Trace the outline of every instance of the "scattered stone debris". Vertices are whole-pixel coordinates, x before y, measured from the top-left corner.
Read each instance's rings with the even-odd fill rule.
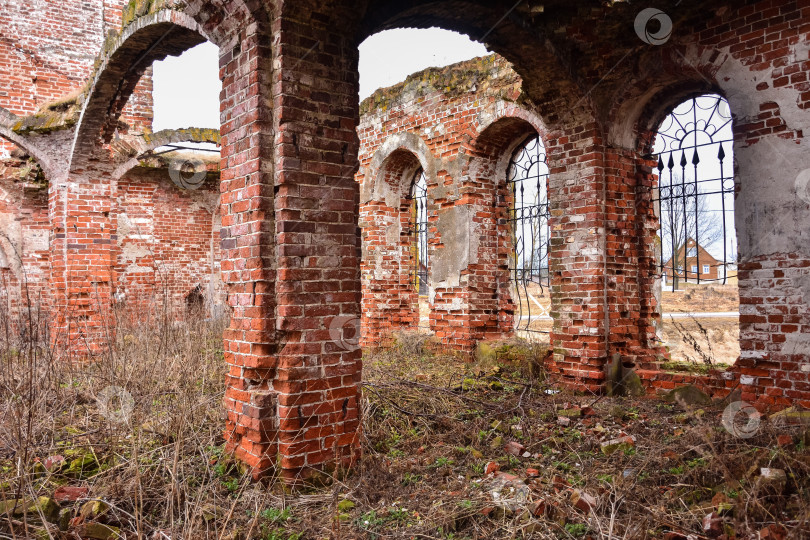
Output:
[[[635,447],[635,438],[632,436],[624,436],[604,442],[600,445],[602,453],[606,455],[610,455],[618,450],[625,451]]]
[[[693,385],[682,386],[667,393],[665,397],[666,401],[679,404],[686,407],[707,406],[712,404],[712,399],[703,391]]]
[[[54,498],[59,504],[72,503],[88,496],[90,488],[81,486],[59,486],[54,493]]]
[[[517,476],[501,472],[497,472],[486,487],[491,496],[494,503],[500,508],[510,513],[514,512],[527,505],[529,497],[529,489],[525,482]]]

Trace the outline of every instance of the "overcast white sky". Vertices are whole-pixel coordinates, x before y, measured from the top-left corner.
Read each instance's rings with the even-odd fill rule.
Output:
[[[360,45],[360,100],[364,99],[378,88],[392,85],[403,80],[408,75],[426,68],[444,66],[488,53],[485,47],[461,34],[435,28],[426,30],[406,29],[391,30],[375,34]],[[220,82],[218,78],[218,62],[217,49],[212,43],[204,43],[178,57],[170,57],[154,64],[154,130],[190,127],[219,127],[219,102]]]

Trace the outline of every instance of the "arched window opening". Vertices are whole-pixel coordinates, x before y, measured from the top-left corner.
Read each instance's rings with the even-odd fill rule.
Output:
[[[167,301],[179,318],[184,313],[199,318],[211,317],[226,301],[221,293],[220,263],[219,168],[221,155],[219,142],[220,110],[219,48],[211,42],[204,42],[176,56],[169,56],[153,63],[152,90],[154,109],[151,134],[135,142],[142,145],[137,159],[141,166],[130,166],[126,160],[117,182],[119,228],[118,243],[122,253],[137,253],[121,261],[123,271],[118,273],[116,287],[127,301],[129,311],[137,317],[137,311],[153,302]]]
[[[411,223],[412,239],[411,250],[412,256],[411,281],[418,295],[419,327],[429,328],[429,310],[428,303],[429,281],[428,230],[427,188],[424,170],[420,168],[415,174],[411,186],[409,196],[411,200]]]
[[[507,187],[512,199],[509,217],[512,240],[512,252],[509,264],[509,270],[512,282],[513,298],[518,312],[515,318],[515,330],[538,333],[548,333],[551,328],[549,287],[550,283],[549,260],[550,231],[549,226],[548,181],[549,172],[545,148],[539,136],[534,135],[518,147],[511,158],[508,170]]]
[[[739,352],[738,331],[739,300],[736,276],[736,239],[734,219],[734,190],[732,119],[727,101],[719,95],[701,95],[681,103],[665,118],[657,132],[654,150],[659,180],[657,195],[654,199],[659,219],[659,269],[662,282],[661,308],[665,333],[673,360],[711,364],[732,364]]]
[[[153,130],[178,129],[191,127],[220,129],[220,94],[222,87],[219,77],[219,48],[211,42],[204,42],[176,56],[170,56],[153,64],[153,88],[154,109]],[[210,142],[195,142],[187,141],[180,144],[168,144],[152,151],[152,155],[163,155],[176,166],[173,178],[180,188],[186,189],[192,186],[194,181],[202,180],[201,170],[206,163],[219,162],[220,146]]]
[[[218,128],[220,124],[220,108],[219,97],[221,90],[221,82],[219,78],[219,48],[208,41],[190,49],[178,56],[170,56],[153,64],[154,131],[192,127]]]
[[[734,189],[731,118],[727,103],[721,96],[707,95],[691,99],[678,106],[663,122],[657,133],[655,151],[658,161],[661,253],[661,272],[671,290],[676,291],[681,283],[729,282],[729,271],[736,249],[734,230]]]

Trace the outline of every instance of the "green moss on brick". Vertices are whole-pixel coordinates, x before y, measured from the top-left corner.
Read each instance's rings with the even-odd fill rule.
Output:
[[[413,99],[418,103],[424,100],[425,95],[438,91],[451,100],[468,93],[489,89],[489,94],[504,100],[516,102],[522,98],[522,80],[518,74],[513,71],[510,64],[498,55],[492,54],[440,68],[429,68],[410,75],[402,82],[390,87],[378,89],[360,104],[360,116],[376,111],[383,112],[388,110],[404,99]]]

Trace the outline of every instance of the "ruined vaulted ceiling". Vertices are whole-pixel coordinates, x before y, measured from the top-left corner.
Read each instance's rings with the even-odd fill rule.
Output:
[[[666,0],[647,3],[588,0],[530,0],[497,2],[476,0],[459,1],[393,0],[372,1],[362,19],[360,40],[378,31],[401,27],[423,28],[435,26],[464,33],[511,61],[524,79],[527,92],[541,108],[544,102],[560,101],[566,95],[588,96],[597,109],[609,110],[611,103],[642,68],[649,71],[649,64],[661,65],[662,48],[642,40],[637,33],[639,12],[647,8],[655,8],[664,13],[672,23],[670,46],[689,40],[704,27],[707,21],[730,9],[738,9],[753,0],[709,2],[694,0]],[[652,20],[646,29],[654,35],[660,30],[658,20]]]

